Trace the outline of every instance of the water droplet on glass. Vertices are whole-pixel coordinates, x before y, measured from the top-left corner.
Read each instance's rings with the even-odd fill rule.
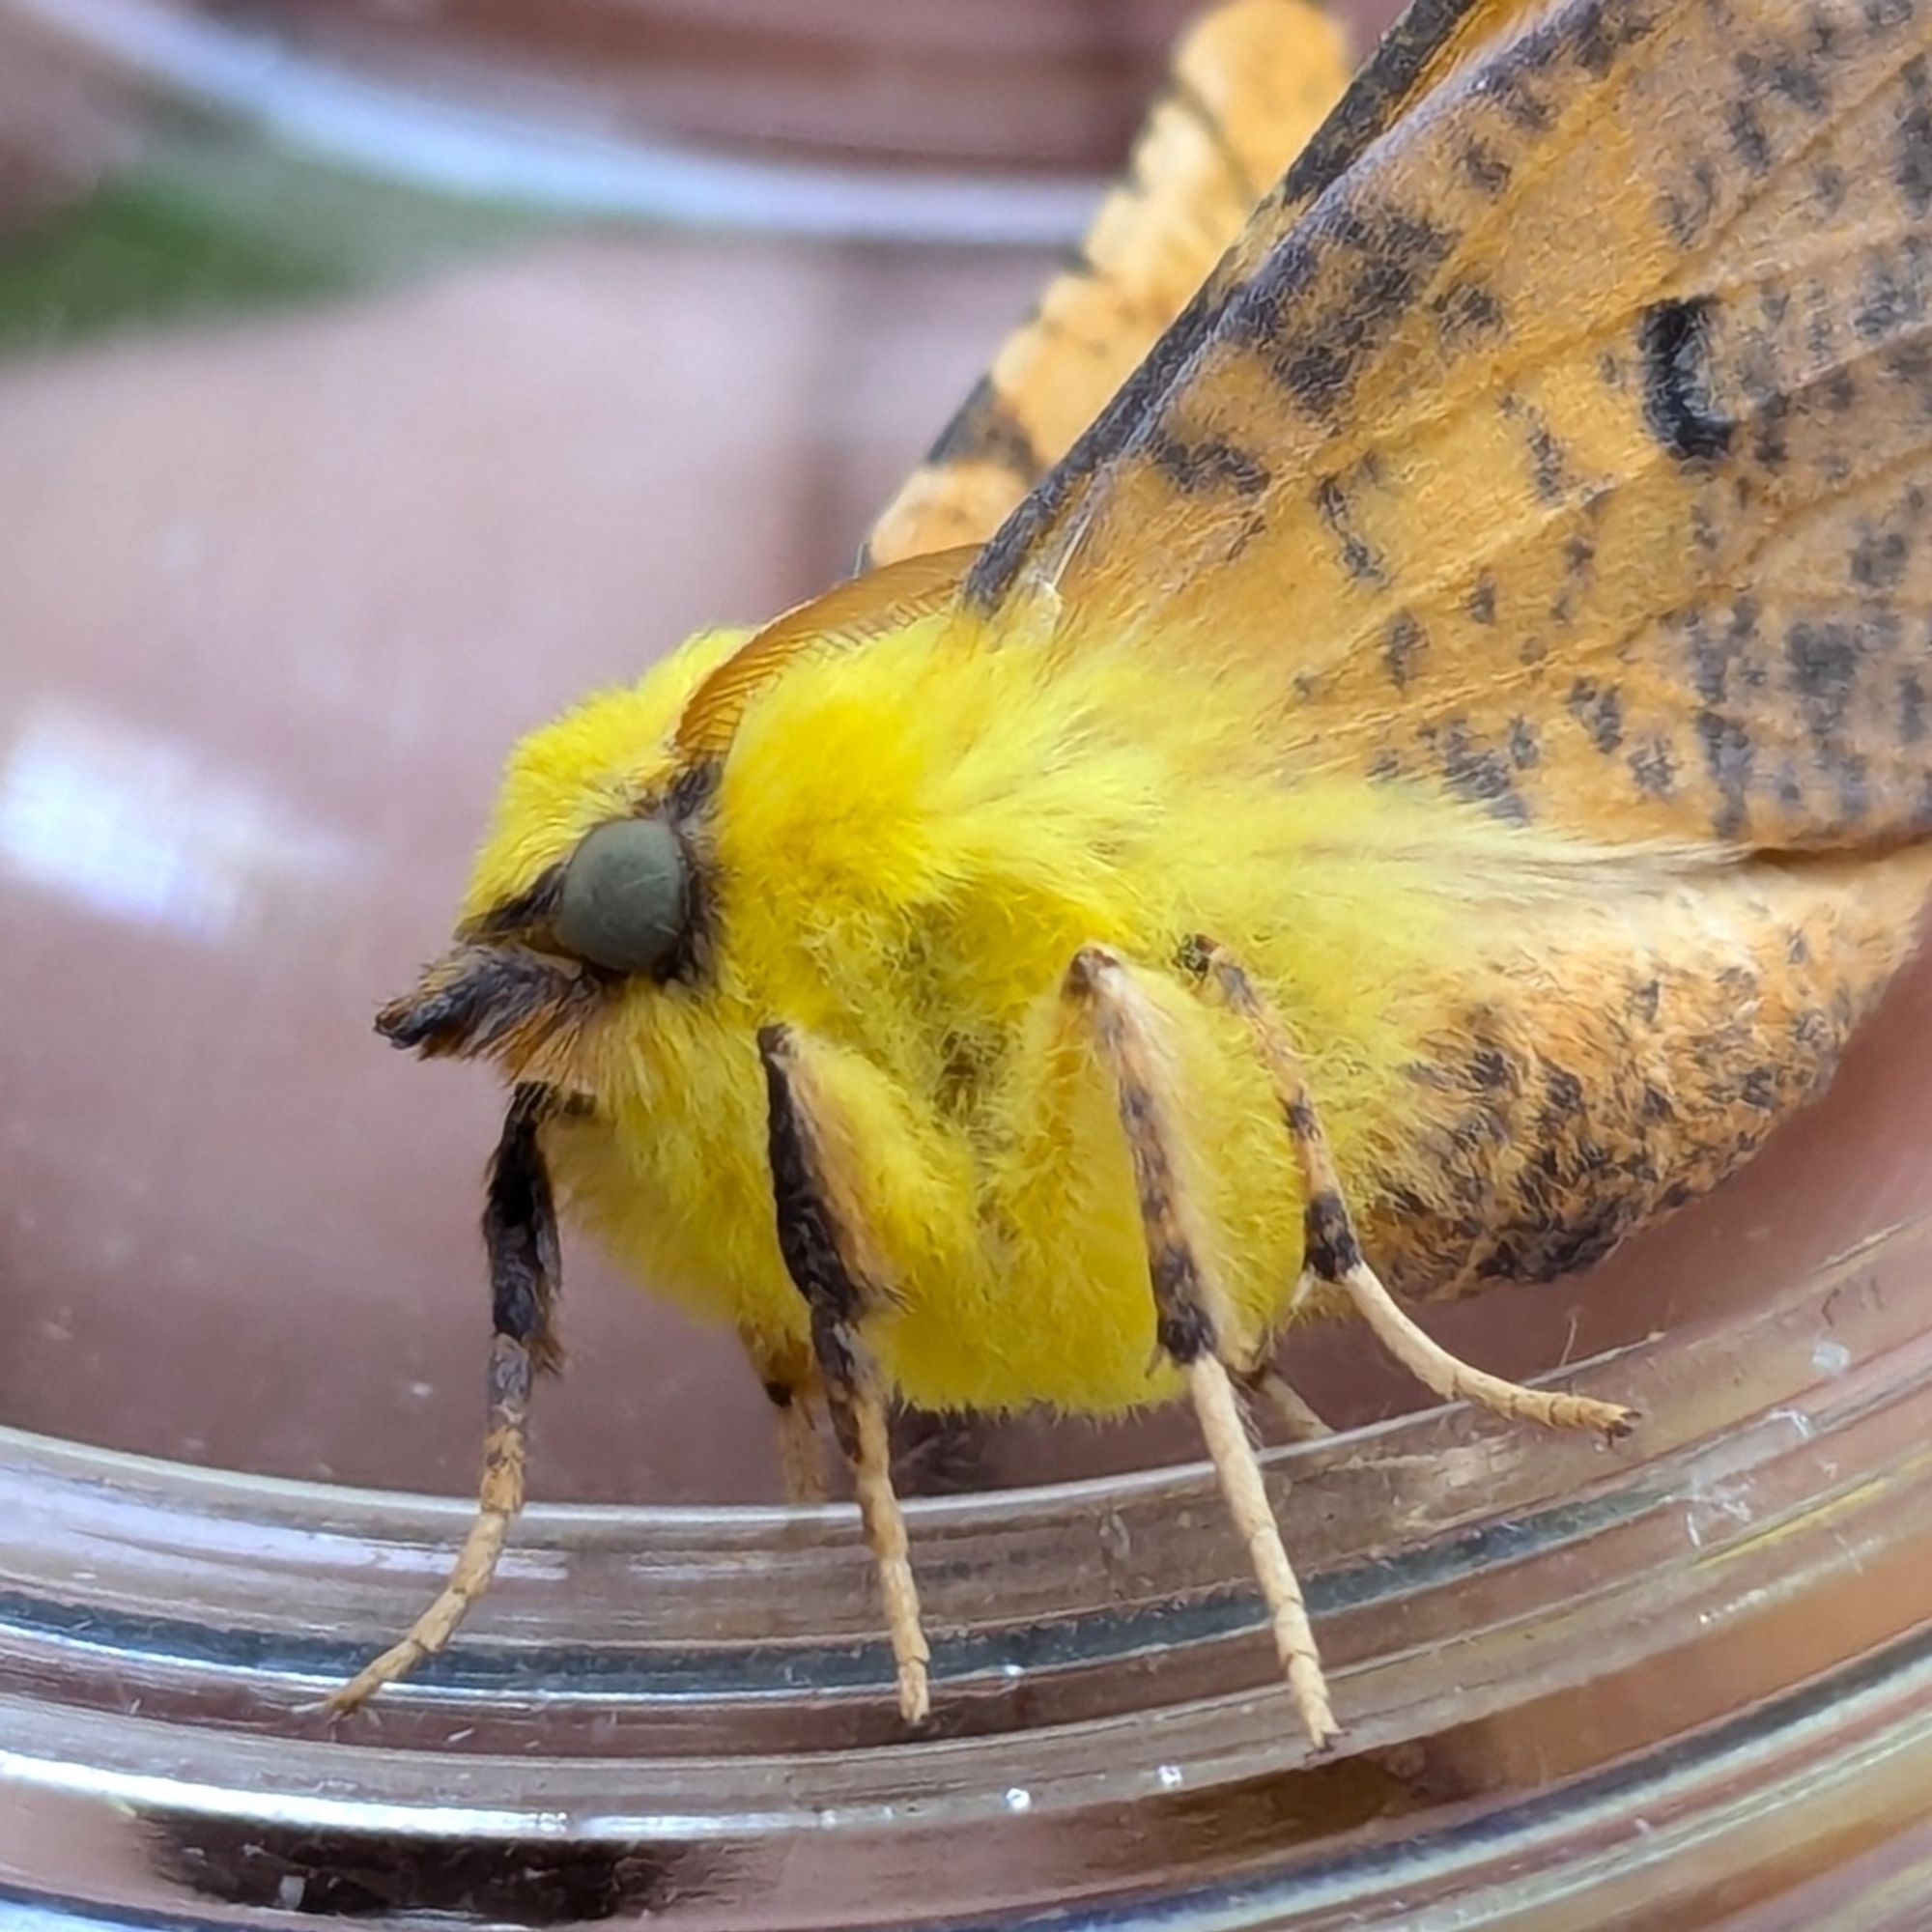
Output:
[[[1841,1373],[1850,1365],[1852,1357],[1849,1349],[1842,1343],[1831,1338],[1823,1338],[1814,1347],[1811,1357],[1813,1367],[1821,1373],[1835,1375]]]

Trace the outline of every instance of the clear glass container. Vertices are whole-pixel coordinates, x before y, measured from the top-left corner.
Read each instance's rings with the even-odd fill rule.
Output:
[[[146,0],[0,0],[0,1923],[10,1927],[430,1922],[834,1928],[858,1925],[1875,1927],[1927,1922],[1927,1488],[1929,975],[1913,973],[1857,1046],[1835,1089],[1730,1186],[1581,1281],[1427,1312],[1431,1327],[1474,1360],[1635,1402],[1644,1427],[1614,1451],[1436,1410],[1339,1328],[1291,1342],[1293,1375],[1349,1433],[1267,1458],[1349,1729],[1341,1750],[1308,1762],[1275,1682],[1253,1594],[1184,1421],[907,1428],[901,1481],[919,1491],[910,1521],[936,1642],[936,1722],[901,1733],[866,1565],[848,1511],[779,1511],[766,1405],[729,1342],[692,1327],[573,1244],[564,1315],[573,1366],[541,1395],[531,1509],[497,1587],[445,1659],[354,1720],[331,1727],[316,1698],[419,1607],[464,1524],[476,1458],[487,1311],[473,1224],[498,1100],[486,1074],[409,1064],[370,1037],[369,1015],[440,942],[499,757],[522,728],[705,622],[762,616],[824,582],[1050,268],[1186,8],[577,0],[536,15],[477,1],[205,10]]]
[[[1405,1418],[1269,1457],[1270,1487],[1310,1588],[1348,1737],[1313,1763],[1296,1741],[1243,1569],[1207,1472],[1193,1465],[911,1506],[933,1631],[939,1715],[928,1736],[900,1735],[861,1548],[844,1512],[586,1507],[534,1510],[486,1610],[432,1672],[357,1719],[332,1727],[313,1700],[419,1604],[463,1525],[462,1504],[201,1471],[12,1434],[0,1446],[0,1861],[15,1901],[116,1924],[260,1925],[443,1914],[496,1926],[632,1923],[738,1931],[874,1925],[1738,1927],[1923,1925],[1932,1859],[1932,1346],[1921,1309],[1932,1234],[1921,1221],[1767,1293],[1749,1312],[1617,1352],[1576,1373],[1576,1385],[1643,1406],[1636,1449],[1532,1437],[1463,1409]]]

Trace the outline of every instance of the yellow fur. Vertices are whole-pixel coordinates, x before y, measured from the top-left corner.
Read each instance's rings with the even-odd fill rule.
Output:
[[[1105,1412],[1173,1393],[1173,1371],[1156,1364],[1147,1258],[1113,1094],[1059,994],[1072,953],[1097,940],[1162,973],[1196,930],[1223,939],[1290,1015],[1322,1094],[1343,1170],[1398,1128],[1399,1071],[1435,1021],[1445,923],[1500,876],[1520,897],[1542,857],[1558,872],[1577,863],[1575,847],[1354,778],[1288,784],[1255,744],[1256,693],[1230,679],[1182,683],[1142,655],[1047,665],[1036,650],[989,646],[953,614],[923,620],[852,650],[802,655],[753,698],[724,760],[702,849],[713,946],[696,984],[636,983],[518,1069],[588,1096],[594,1112],[549,1130],[556,1178],[578,1211],[639,1274],[770,1352],[804,1340],[806,1305],[781,1266],[774,1228],[756,1029],[781,1020],[814,1037],[861,1148],[863,1184],[896,1302],[868,1334],[885,1374],[912,1401],[996,1410],[1037,1402]],[[1238,1022],[1172,980],[1163,1001],[1205,1213],[1243,1335],[1271,1330],[1300,1267],[1301,1194],[1266,1075]],[[673,766],[668,739],[685,698],[735,639],[708,633],[628,691],[602,695],[521,746],[469,895],[471,912],[512,896],[590,827],[664,785]]]

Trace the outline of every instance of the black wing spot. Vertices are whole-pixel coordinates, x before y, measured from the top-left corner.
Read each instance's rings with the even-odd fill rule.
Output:
[[[1438,330],[1445,347],[1455,349],[1472,341],[1492,341],[1508,331],[1501,304],[1492,291],[1478,284],[1463,281],[1449,288],[1431,304],[1438,320]]]
[[[929,450],[926,461],[936,466],[968,461],[988,461],[1026,479],[1037,475],[1042,466],[1028,430],[987,376],[981,378]]]
[[[1427,647],[1427,636],[1410,611],[1404,611],[1397,613],[1385,627],[1382,639],[1383,663],[1389,678],[1398,691],[1405,690],[1413,678]]]
[[[1763,179],[1771,170],[1773,159],[1771,145],[1754,100],[1747,97],[1741,97],[1731,102],[1726,114],[1726,126],[1733,150],[1747,172],[1755,179]]]
[[[1822,66],[1822,49],[1815,58],[1811,49],[1804,49],[1795,54],[1783,54],[1774,58],[1767,71],[1759,60],[1747,54],[1739,54],[1735,64],[1741,80],[1754,90],[1767,78],[1771,87],[1779,95],[1808,114],[1822,114],[1830,104],[1825,78],[1830,70]]]
[[[1471,139],[1462,150],[1459,158],[1463,175],[1481,193],[1492,199],[1500,196],[1511,181],[1511,167],[1506,159],[1481,141]]]
[[[1676,764],[1669,743],[1660,735],[1654,735],[1641,743],[1628,754],[1628,765],[1638,790],[1646,797],[1662,799],[1672,796],[1676,780]]]
[[[1480,742],[1462,715],[1439,723],[1430,722],[1419,727],[1417,737],[1433,753],[1447,787],[1459,796],[1485,807],[1495,816],[1510,823],[1526,823],[1530,815],[1527,802],[1515,786],[1515,771],[1504,750]]]
[[[1315,495],[1316,510],[1337,541],[1342,566],[1352,580],[1384,588],[1391,580],[1384,560],[1353,525],[1351,500],[1340,478],[1326,475],[1318,483]]]
[[[1898,128],[1898,152],[1894,171],[1895,179],[1912,216],[1922,220],[1932,208],[1932,80],[1928,80],[1927,61],[1921,56],[1908,63],[1902,72],[1913,103]]]
[[[1897,686],[1897,725],[1900,742],[1906,745],[1921,744],[1926,735],[1927,714],[1927,694],[1917,673],[1908,671],[1900,675]]]
[[[1711,353],[1711,318],[1717,303],[1707,298],[1658,303],[1646,311],[1639,322],[1638,350],[1643,375],[1645,420],[1651,432],[1670,454],[1686,462],[1716,459],[1727,452],[1737,424],[1719,411],[1715,399]]]
[[[1224,439],[1210,438],[1188,441],[1156,425],[1147,439],[1148,455],[1183,494],[1195,494],[1224,487],[1244,497],[1264,494],[1269,482],[1269,470],[1256,456]]]
[[[1606,756],[1618,750],[1623,742],[1623,716],[1621,695],[1615,686],[1600,686],[1596,679],[1577,678],[1573,683],[1567,701],[1569,710],[1588,733],[1597,751]]]

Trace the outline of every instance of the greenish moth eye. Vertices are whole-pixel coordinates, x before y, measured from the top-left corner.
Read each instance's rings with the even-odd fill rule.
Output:
[[[677,835],[660,818],[644,817],[607,822],[584,836],[565,867],[554,930],[557,942],[572,954],[591,964],[618,973],[654,973],[665,967],[683,938],[689,891],[689,865]]]

